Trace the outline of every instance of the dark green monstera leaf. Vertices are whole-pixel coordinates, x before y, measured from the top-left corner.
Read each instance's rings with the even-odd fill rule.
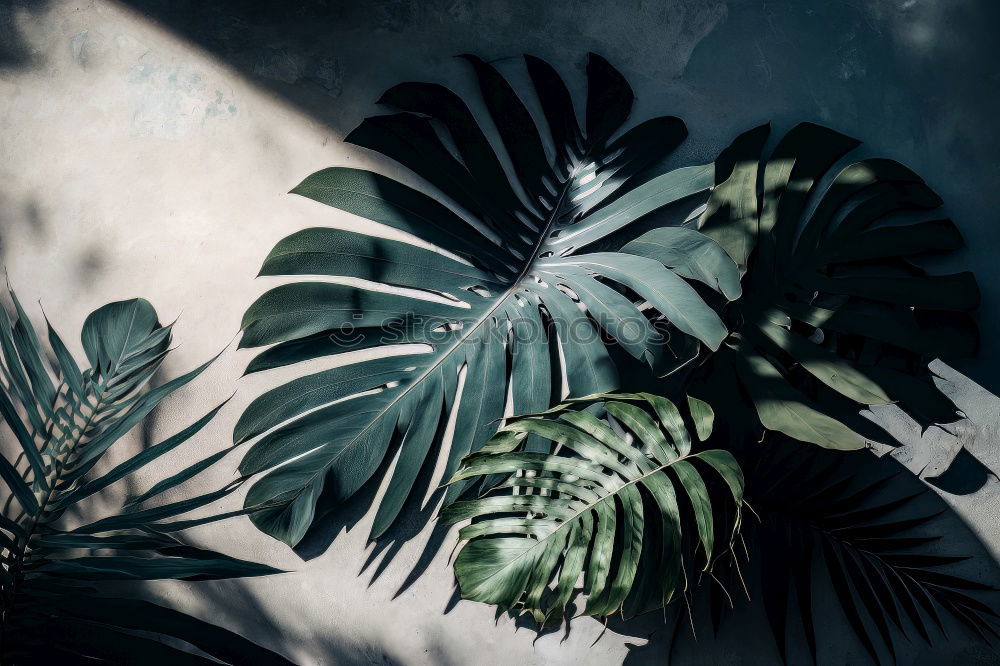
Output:
[[[395,356],[364,360],[352,355],[341,367],[304,376],[263,394],[248,407],[233,432],[237,444],[255,439],[240,467],[244,475],[262,474],[246,497],[247,506],[271,505],[251,516],[259,529],[294,546],[312,524],[320,495],[334,507],[357,492],[387,460],[395,436],[401,447],[372,527],[373,538],[393,524],[426,461],[444,454],[447,479],[464,456],[479,449],[496,431],[504,414],[541,411],[565,395],[584,396],[616,388],[619,379],[605,345],[612,339],[661,374],[687,359],[701,344],[716,350],[728,331],[688,278],[735,298],[739,293],[737,266],[719,250],[714,261],[670,266],[639,254],[579,252],[581,248],[662,207],[710,188],[712,165],[685,168],[646,178],[646,168],[667,156],[687,135],[682,121],[672,117],[653,118],[622,132],[634,95],[623,77],[599,56],[589,56],[585,128],[581,129],[566,86],[550,65],[530,56],[524,59],[548,131],[542,130],[506,79],[491,65],[468,55],[498,140],[492,143],[463,100],[439,84],[405,83],[388,90],[379,101],[402,112],[367,118],[346,140],[379,152],[409,168],[442,193],[448,204],[376,173],[341,166],[318,171],[292,192],[411,234],[443,251],[359,232],[328,228],[306,229],[281,240],[266,259],[261,275],[345,276],[355,281],[311,281],[280,285],[261,296],[244,314],[241,347],[272,346],[250,362],[250,373],[345,352],[404,345]],[[454,436],[446,446],[443,437],[448,419],[454,419]],[[458,483],[448,490],[449,501],[468,486]]]
[[[529,611],[543,624],[550,616],[561,622],[582,575],[586,606],[582,614],[601,617],[621,612],[627,616],[661,607],[680,597],[687,590],[689,569],[696,549],[706,571],[711,567],[720,535],[728,547],[738,524],[744,477],[732,454],[723,450],[692,451],[691,422],[700,441],[711,435],[714,413],[706,403],[690,398],[687,419],[668,399],[648,394],[607,394],[571,401],[540,414],[516,418],[503,427],[481,450],[464,459],[452,481],[498,477],[504,480],[476,499],[458,501],[442,510],[441,520],[448,523],[474,519],[459,532],[465,543],[453,564],[463,598],[497,605],[504,610]],[[733,521],[718,517],[718,508],[735,501],[737,508]],[[547,442],[543,447],[529,445],[536,437]]]
[[[160,326],[153,307],[142,298],[108,304],[92,313],[83,324],[82,342],[90,367],[82,371],[56,332],[47,328],[55,375],[39,338],[13,293],[16,316],[12,322],[0,307],[0,371],[4,380],[0,396],[0,412],[20,453],[13,459],[0,453],[0,472],[6,497],[0,517],[0,579],[3,619],[0,659],[4,664],[148,663],[155,664],[288,664],[286,660],[239,635],[174,610],[134,598],[116,598],[93,586],[109,581],[202,580],[273,574],[276,569],[186,544],[171,534],[183,528],[220,519],[218,515],[186,521],[165,520],[217,501],[236,486],[139,511],[137,503],[159,497],[220,458],[225,452],[200,460],[131,501],[134,506],[68,529],[60,519],[69,512],[83,513],[86,500],[187,442],[213,418],[221,404],[176,434],[99,473],[97,464],[111,446],[137,425],[167,397],[199,375],[207,364],[161,385],[144,390],[168,352],[172,326]],[[163,643],[165,635],[199,649],[212,659]]]
[[[935,385],[926,364],[935,358],[952,359],[970,356],[977,347],[977,328],[968,313],[980,303],[977,284],[971,273],[932,275],[913,262],[927,254],[949,252],[962,246],[962,238],[952,221],[933,214],[942,201],[915,173],[895,161],[871,158],[830,171],[859,141],[807,122],[792,129],[778,144],[767,161],[760,158],[769,127],[759,127],[740,136],[716,160],[716,185],[697,227],[723,247],[744,271],[742,298],[727,309],[727,322],[735,334],[700,372],[718,391],[705,395],[720,404],[750,396],[763,427],[828,448],[854,450],[886,435],[857,413],[862,406],[895,403],[922,424],[951,422],[960,417],[954,405]]]

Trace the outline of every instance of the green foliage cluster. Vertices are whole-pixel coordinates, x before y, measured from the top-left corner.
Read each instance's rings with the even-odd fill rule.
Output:
[[[245,639],[148,602],[101,596],[86,581],[220,578],[274,573],[273,569],[187,545],[174,534],[198,524],[245,513],[260,530],[294,547],[308,535],[319,515],[336,509],[386,472],[370,535],[386,536],[433,467],[444,468],[442,524],[462,524],[454,570],[462,596],[555,625],[576,614],[627,617],[693,600],[698,583],[711,579],[760,599],[784,659],[791,625],[798,627],[815,662],[821,628],[813,618],[817,585],[830,585],[849,625],[875,662],[894,658],[894,629],[933,642],[949,617],[987,639],[997,636],[997,615],[981,596],[992,589],[953,568],[962,559],[932,548],[935,513],[919,505],[922,494],[894,494],[891,474],[864,476],[885,463],[866,449],[896,442],[860,411],[871,405],[895,405],[922,425],[952,423],[963,416],[935,384],[927,362],[971,356],[977,349],[978,286],[972,274],[931,275],[917,264],[921,256],[960,249],[963,240],[952,222],[934,214],[942,202],[914,172],[889,159],[848,160],[859,141],[811,123],[797,125],[766,152],[769,126],[742,133],[710,164],[662,170],[688,132],[680,119],[666,115],[628,126],[635,95],[623,76],[603,58],[590,54],[583,124],[565,83],[550,65],[535,57],[523,58],[537,117],[495,66],[467,55],[487,117],[478,118],[463,99],[439,84],[403,83],[378,100],[395,112],[365,119],[346,141],[382,153],[422,178],[436,196],[370,171],[338,166],[311,174],[292,192],[390,229],[309,228],[282,239],[265,259],[260,275],[310,278],[271,288],[245,310],[240,347],[264,348],[248,363],[247,375],[325,358],[335,364],[265,391],[244,410],[233,431],[234,448],[247,443],[236,482],[213,492],[148,508],[139,507],[197,475],[233,449],[198,460],[111,515],[70,529],[60,522],[67,511],[193,437],[219,410],[102,474],[93,471],[102,454],[168,396],[205,367],[144,391],[167,351],[170,331],[142,299],[110,304],[90,315],[82,333],[89,369],[82,372],[50,326],[51,367],[16,298],[17,319],[0,318],[3,383],[0,408],[19,445],[17,459],[0,458],[8,498],[0,525],[5,653],[17,663],[114,658],[141,648],[161,660],[197,657],[144,635],[167,634],[227,663],[282,662]],[[192,520],[169,520],[227,495],[249,483],[243,509]],[[70,640],[56,645],[45,638],[53,621]],[[716,624],[724,615],[717,590],[710,595]]]

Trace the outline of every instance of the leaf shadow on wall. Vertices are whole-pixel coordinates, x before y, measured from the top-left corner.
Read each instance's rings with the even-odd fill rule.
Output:
[[[37,57],[23,35],[17,24],[19,19],[23,20],[24,13],[31,16],[41,13],[46,10],[49,4],[49,0],[0,0],[0,72],[6,69],[14,69],[27,67],[37,63]]]

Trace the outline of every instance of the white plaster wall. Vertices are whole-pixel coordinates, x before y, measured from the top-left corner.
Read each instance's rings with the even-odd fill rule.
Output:
[[[996,251],[1000,239],[990,202],[998,182],[993,137],[984,121],[998,81],[950,80],[966,55],[953,36],[943,35],[944,2],[880,2],[847,4],[842,24],[812,23],[806,5],[710,1],[615,3],[586,2],[564,7],[523,2],[350,2],[306,58],[277,32],[268,40],[221,54],[133,9],[109,0],[43,2],[5,2],[0,17],[18,37],[19,60],[0,71],[0,249],[11,282],[24,302],[40,301],[59,331],[80,351],[77,334],[86,314],[107,301],[144,295],[167,321],[178,318],[167,374],[176,376],[230,345],[210,370],[161,409],[148,434],[157,439],[173,432],[237,390],[236,395],[197,441],[205,454],[228,445],[235,420],[254,395],[301,370],[239,380],[250,353],[234,349],[242,311],[270,284],[253,276],[277,239],[310,225],[362,225],[361,220],[285,193],[307,174],[329,165],[364,165],[414,182],[393,165],[339,141],[374,105],[380,91],[401,80],[431,79],[471,91],[470,79],[450,56],[471,50],[492,59],[531,51],[553,60],[579,92],[583,55],[592,48],[625,71],[639,96],[636,118],[667,112],[684,117],[692,135],[678,159],[710,159],[736,132],[771,118],[780,132],[798,120],[817,120],[864,139],[878,152],[907,162],[946,198],[971,247],[951,264],[974,268],[984,283],[984,357],[961,370],[987,386],[998,377]],[[246,518],[199,530],[192,537],[226,552],[292,570],[291,574],[250,581],[156,585],[159,598],[241,631],[303,664],[616,664],[657,628],[647,618],[627,636],[588,619],[575,621],[570,635],[536,636],[482,605],[461,602],[451,608],[450,538],[417,582],[395,596],[420,556],[430,525],[404,547],[374,582],[378,559],[364,570],[369,516],[307,561],[256,531]],[[909,445],[896,454],[914,470],[942,468],[961,442],[995,470],[998,466],[999,400],[970,380],[953,373],[955,401],[971,416],[960,437],[914,432],[900,419],[893,422]],[[703,636],[696,650],[678,655],[678,663],[765,664],[775,661],[763,626],[750,624],[715,641]],[[973,495],[946,497],[995,556],[1000,554],[996,481]],[[900,663],[995,663],[987,653],[960,638],[933,651],[915,647],[901,656]],[[864,663],[863,653],[846,640],[830,646],[833,663]],[[206,488],[231,478],[236,459],[222,464],[201,482]],[[218,30],[222,36],[247,27],[222,13]],[[818,48],[793,31],[798,21],[821,36]],[[650,648],[632,655],[638,662],[665,661],[665,653]],[[662,630],[650,639],[655,649],[666,642]]]

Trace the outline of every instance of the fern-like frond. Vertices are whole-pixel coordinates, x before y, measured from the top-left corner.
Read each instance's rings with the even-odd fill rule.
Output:
[[[234,633],[170,609],[137,599],[110,597],[92,585],[103,581],[176,579],[201,580],[271,574],[278,570],[187,544],[172,534],[186,525],[165,520],[202,507],[232,491],[238,483],[221,490],[143,510],[123,510],[67,529],[62,519],[68,511],[80,509],[85,500],[182,445],[199,432],[221,408],[221,404],[178,433],[139,452],[105,472],[97,473],[98,463],[111,446],[142,421],[163,400],[198,376],[207,364],[158,386],[148,387],[169,349],[171,326],[161,326],[153,307],[143,299],[115,302],[99,308],[86,319],[81,336],[89,367],[83,371],[50,323],[47,334],[54,361],[50,363],[42,343],[13,292],[14,320],[0,307],[0,372],[3,378],[0,408],[18,454],[0,456],[0,470],[6,495],[0,519],[0,588],[3,617],[1,655],[4,663],[19,664],[123,663],[141,654],[146,663],[282,663],[286,660]],[[150,499],[186,480],[226,452],[206,458],[165,480],[139,499]],[[152,634],[173,636],[213,657],[214,661],[163,643]],[[207,516],[190,524],[209,522],[221,516]]]

